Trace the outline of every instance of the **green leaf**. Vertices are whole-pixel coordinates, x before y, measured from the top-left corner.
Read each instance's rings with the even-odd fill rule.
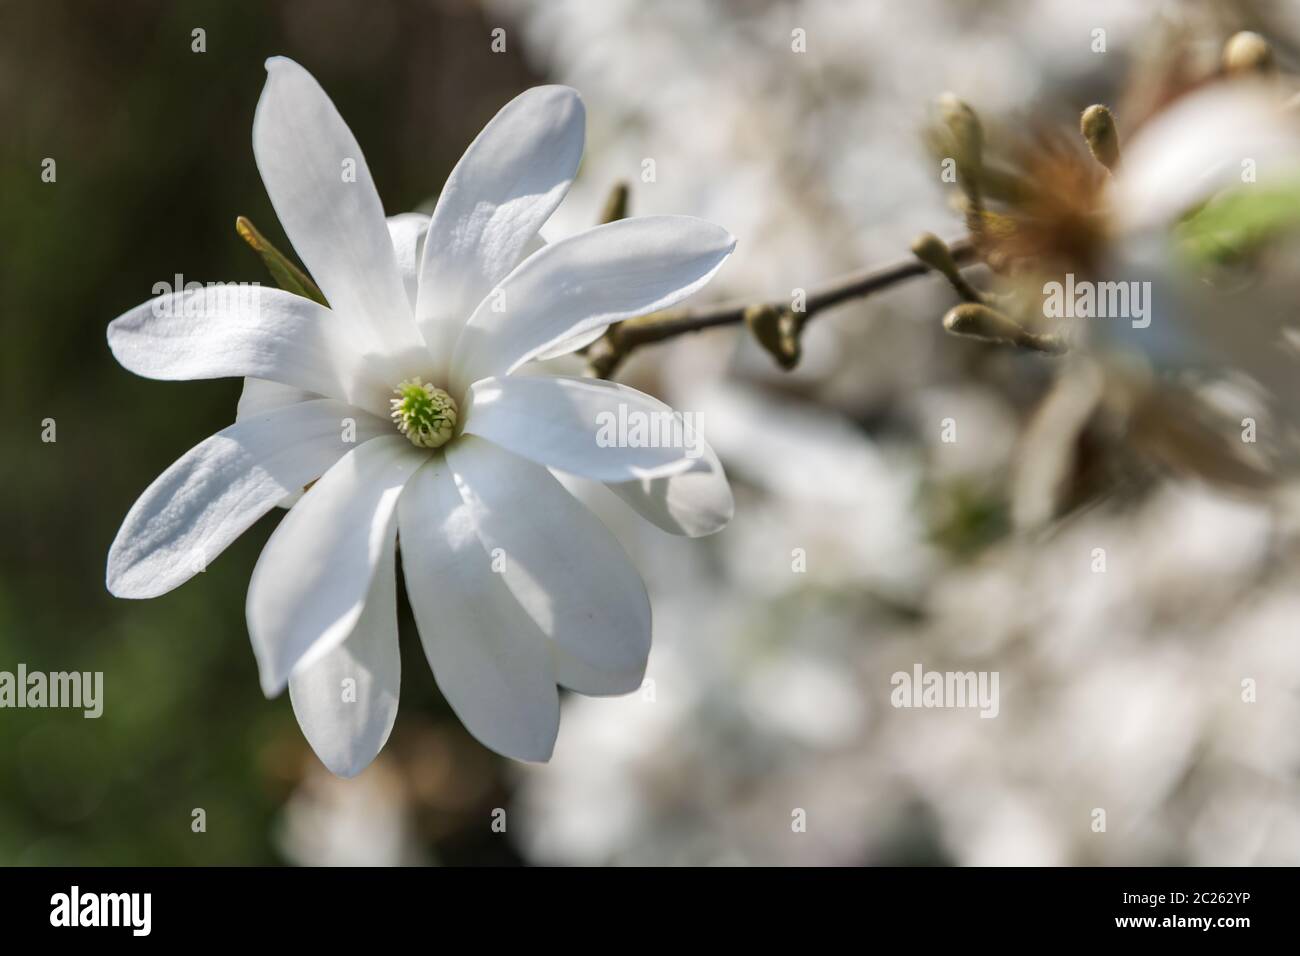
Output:
[[[329,303],[311,278],[268,241],[246,217],[241,216],[236,219],[236,231],[254,251],[258,253],[274,280],[281,289],[313,300],[326,307]]]
[[[1245,184],[1218,195],[1184,219],[1177,227],[1177,237],[1182,250],[1194,266],[1221,266],[1236,263],[1256,252],[1272,239],[1300,228],[1300,178],[1287,180],[1277,185]]]

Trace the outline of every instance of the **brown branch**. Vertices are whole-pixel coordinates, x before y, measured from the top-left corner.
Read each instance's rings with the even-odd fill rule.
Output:
[[[587,353],[592,373],[601,378],[609,378],[630,354],[641,346],[664,341],[680,335],[722,326],[741,324],[757,309],[767,309],[792,315],[798,331],[816,314],[845,302],[866,297],[933,270],[913,256],[887,266],[861,271],[831,282],[807,295],[805,311],[793,313],[787,300],[764,303],[742,302],[695,308],[671,309],[627,320],[611,326],[604,336],[590,347]],[[976,257],[971,239],[966,238],[950,244],[949,248],[956,263],[968,263]]]

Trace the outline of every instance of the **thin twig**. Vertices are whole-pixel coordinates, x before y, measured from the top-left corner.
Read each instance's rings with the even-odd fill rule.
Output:
[[[787,299],[768,303],[740,302],[697,308],[670,309],[627,320],[610,327],[604,337],[592,345],[589,351],[590,370],[598,377],[609,378],[634,350],[644,345],[661,342],[683,334],[744,322],[747,311],[764,306],[787,312],[792,311]],[[887,266],[861,271],[831,282],[807,296],[805,310],[795,314],[800,328],[819,312],[851,300],[863,298],[931,271],[929,267],[912,256]],[[952,243],[949,247],[953,257],[959,264],[972,261],[976,255],[969,237]]]

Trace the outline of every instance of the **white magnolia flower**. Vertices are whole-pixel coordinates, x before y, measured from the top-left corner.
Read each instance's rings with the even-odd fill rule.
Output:
[[[571,350],[609,323],[670,306],[704,286],[734,248],[733,236],[704,220],[672,215],[627,219],[542,246],[536,236],[571,184],[583,150],[585,113],[577,92],[561,86],[536,87],[513,100],[482,131],[451,174],[432,216],[403,215],[385,221],[379,196],[355,139],[318,83],[296,62],[273,57],[254,123],[254,154],[280,222],[331,307],[280,290],[262,289],[254,301],[214,288],[172,293],[132,309],[109,325],[108,344],[124,368],[162,380],[248,377],[236,422],[189,451],[152,483],[128,514],[108,555],[107,588],[118,597],[149,598],[178,587],[275,505],[294,502],[257,560],[247,596],[248,625],[264,692],[275,696],[287,686],[302,730],[323,762],[336,774],[355,775],[379,753],[394,722],[400,676],[394,558],[399,534],[408,597],[437,683],[468,730],[486,746],[516,759],[547,760],[559,728],[557,684],[588,695],[623,694],[640,685],[650,644],[650,607],[640,575],[603,525],[563,489],[548,467],[605,483],[633,509],[668,532],[700,536],[722,528],[733,513],[731,493],[717,458],[695,435],[685,447],[607,447],[597,440],[602,413],[663,417],[672,410],[645,394],[611,382],[517,373],[531,359]]]

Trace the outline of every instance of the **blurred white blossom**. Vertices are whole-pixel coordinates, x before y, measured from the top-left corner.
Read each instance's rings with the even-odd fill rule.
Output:
[[[550,766],[520,768],[515,842],[529,860],[548,863],[831,863],[947,861],[968,864],[1286,863],[1300,858],[1300,788],[1295,779],[1300,662],[1294,643],[1296,553],[1294,505],[1247,503],[1196,484],[1140,481],[1035,533],[989,532],[971,558],[939,540],[939,527],[973,521],[952,486],[1005,506],[1024,428],[1049,380],[1042,366],[992,352],[978,364],[950,343],[937,347],[937,321],[950,292],[916,285],[815,320],[805,340],[806,361],[788,375],[738,333],[705,333],[639,353],[623,372],[679,407],[697,411],[737,490],[737,516],[727,531],[694,550],[631,523],[597,487],[581,489],[592,507],[627,540],[656,601],[655,644],[642,693],[605,704],[566,699],[566,733]],[[740,244],[721,282],[729,295],[777,299],[854,268],[899,257],[917,232],[956,223],[919,136],[927,105],[939,91],[956,89],[984,114],[1013,116],[1061,105],[1064,117],[1120,87],[1130,66],[1140,69],[1158,17],[1185,21],[1194,60],[1214,66],[1227,14],[1213,5],[908,3],[606,4],[492,2],[522,27],[526,48],[541,70],[584,91],[597,119],[583,173],[553,222],[559,235],[585,227],[612,182],[629,179],[636,211],[684,210],[732,225]],[[922,663],[927,670],[997,671],[1001,706],[995,720],[961,709],[901,709],[890,706],[891,675]],[[958,418],[957,441],[944,443],[939,424]],[[805,30],[808,54],[791,52],[793,29]],[[645,158],[654,159],[655,182],[640,181]],[[1104,29],[1105,53],[1093,50],[1094,30]]]

